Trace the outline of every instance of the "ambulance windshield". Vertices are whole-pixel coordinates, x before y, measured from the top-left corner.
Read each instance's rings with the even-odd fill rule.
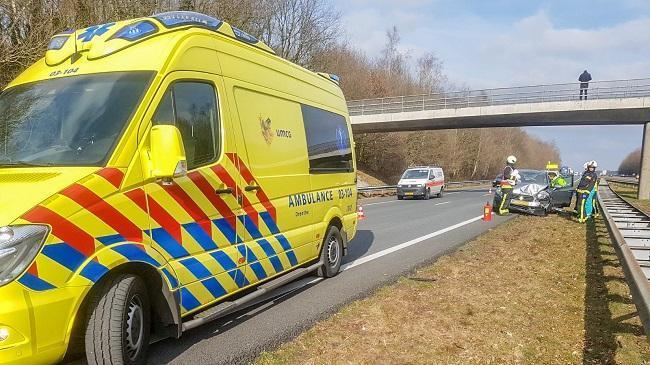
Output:
[[[0,166],[99,166],[104,165],[124,129],[126,124],[131,118],[152,79],[153,72],[118,72],[112,73],[85,75],[53,79],[15,86],[0,94]]]

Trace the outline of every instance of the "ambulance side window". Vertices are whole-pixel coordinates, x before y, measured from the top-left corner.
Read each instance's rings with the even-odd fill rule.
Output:
[[[170,87],[163,98],[153,118],[154,125],[168,124],[175,125],[181,132],[189,169],[193,169],[214,161],[219,150],[217,141],[218,119],[216,92],[213,86],[207,83],[193,82],[177,82]]]
[[[307,141],[310,167],[310,173],[328,173],[351,172],[353,171],[351,143],[346,120],[343,116],[314,107],[302,104],[301,106]]]

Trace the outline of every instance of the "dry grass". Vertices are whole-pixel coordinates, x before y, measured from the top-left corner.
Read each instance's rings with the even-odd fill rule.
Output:
[[[381,186],[388,185],[388,184],[381,180],[362,171],[358,170],[357,171],[357,175],[360,180],[365,182],[371,186]]]
[[[352,303],[341,311],[273,352],[263,353],[255,362],[259,365],[284,364],[636,364],[650,364],[650,343],[644,335],[619,264],[609,240],[606,228],[601,220],[582,225],[562,216],[553,215],[545,218],[519,217],[479,237],[455,253],[380,290],[369,298]]]
[[[619,184],[610,182],[609,185],[622,197],[631,204],[637,208],[641,210],[647,214],[650,214],[650,200],[641,200],[637,199],[637,188],[629,185],[623,184]]]

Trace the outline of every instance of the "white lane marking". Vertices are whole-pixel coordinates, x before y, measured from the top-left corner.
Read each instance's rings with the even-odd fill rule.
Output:
[[[341,266],[341,272],[363,264],[408,247],[429,239],[443,234],[459,228],[477,221],[483,219],[483,216],[481,215],[445,228],[400,244],[353,261]]]
[[[452,203],[448,201],[449,202],[443,202],[434,204],[437,206],[438,205],[442,205]]]
[[[393,200],[389,201],[387,201],[372,203],[364,204],[361,206],[369,206],[382,204],[391,203],[397,202],[397,200]]]
[[[445,192],[445,195],[449,195],[458,194],[461,192]]]

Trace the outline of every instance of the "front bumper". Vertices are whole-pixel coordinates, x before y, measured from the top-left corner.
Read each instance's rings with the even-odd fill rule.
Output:
[[[426,191],[425,187],[414,187],[398,186],[397,189],[397,195],[400,196],[407,196],[405,197],[414,196],[424,196]]]
[[[65,354],[74,317],[77,312],[78,306],[87,288],[83,287],[76,287],[56,289],[40,292],[30,291],[15,281],[0,288],[0,330],[4,329],[8,331],[9,335],[4,341],[0,341],[0,365],[29,364],[51,364],[61,361]]]
[[[529,214],[538,215],[543,215],[546,211],[543,205],[536,199],[532,199],[529,197],[527,197],[523,200],[519,199],[519,196],[515,195],[510,201],[509,210],[512,210]]]

